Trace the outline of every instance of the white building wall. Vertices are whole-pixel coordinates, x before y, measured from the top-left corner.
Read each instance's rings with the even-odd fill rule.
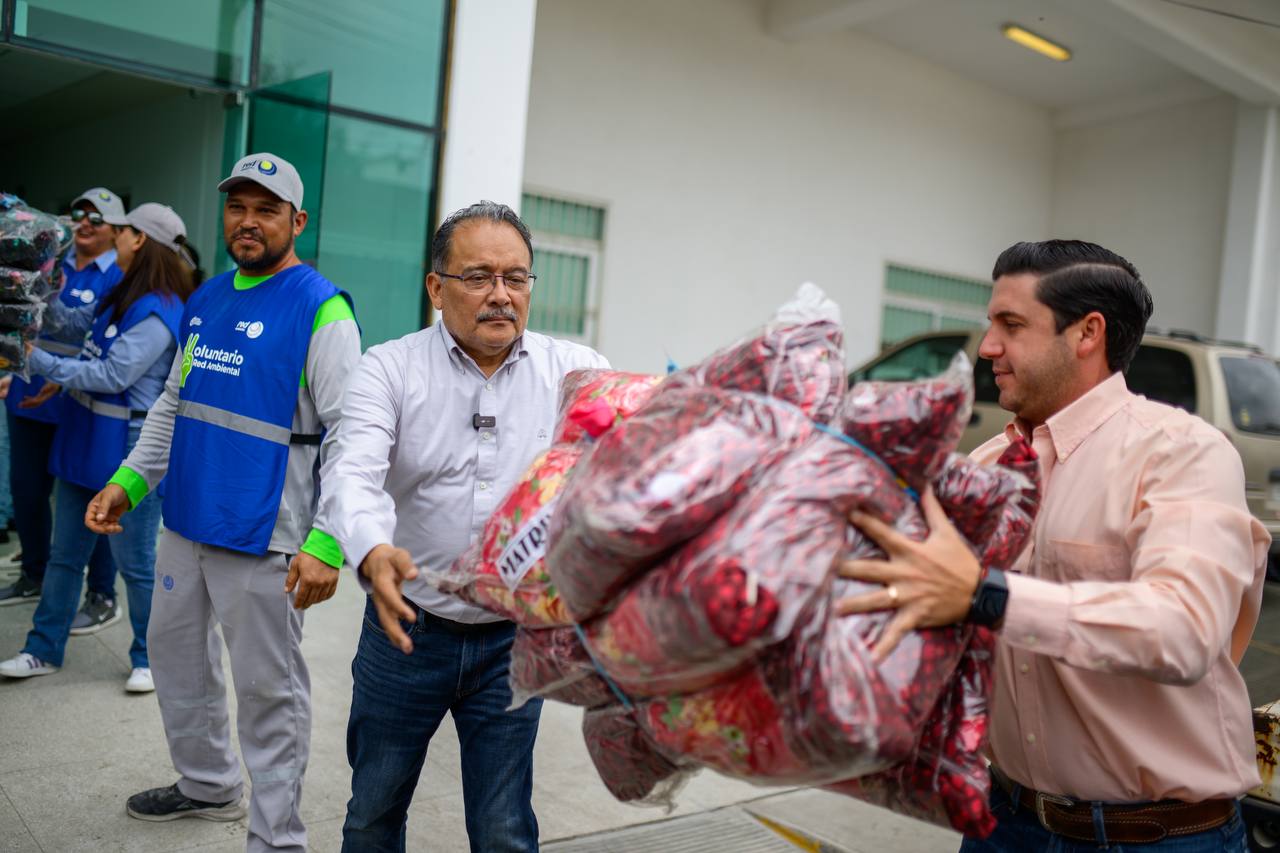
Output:
[[[539,0],[537,11],[524,178],[527,188],[606,206],[599,348],[620,368],[660,372],[667,352],[679,363],[689,363],[762,323],[802,280],[823,286],[843,307],[851,364],[877,350],[879,303],[887,261],[986,280],[997,253],[1014,241],[1049,237],[1053,133],[1047,112],[853,33],[785,44],[763,33],[759,5],[741,0]]]
[[[1152,292],[1155,305],[1152,326],[1187,329],[1211,336],[1215,331],[1224,228],[1229,191],[1236,112],[1234,101],[1226,96],[1193,102],[1104,123],[1063,130],[1058,136],[1055,155],[1051,223],[1054,236],[1097,241],[1135,263]]]

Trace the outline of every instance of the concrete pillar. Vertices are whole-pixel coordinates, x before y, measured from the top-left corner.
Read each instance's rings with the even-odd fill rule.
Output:
[[[1219,337],[1258,344],[1272,354],[1280,354],[1280,107],[1258,106],[1241,102],[1238,106],[1235,143],[1225,229],[1215,334]]]
[[[528,103],[533,46],[536,0],[457,0],[453,22],[452,47],[444,128],[439,218],[483,198],[504,203],[518,210],[521,198]]]

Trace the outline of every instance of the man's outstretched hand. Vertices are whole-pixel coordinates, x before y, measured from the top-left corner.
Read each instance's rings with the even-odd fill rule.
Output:
[[[400,620],[412,622],[417,616],[405,602],[401,590],[404,581],[411,580],[419,575],[408,551],[388,544],[380,544],[372,549],[360,564],[359,571],[371,582],[373,603],[381,626],[394,646],[406,654],[412,654],[414,644],[401,627]]]

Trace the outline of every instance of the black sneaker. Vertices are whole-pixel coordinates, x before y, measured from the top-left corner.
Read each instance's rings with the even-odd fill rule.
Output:
[[[182,794],[176,784],[170,786],[151,789],[128,797],[126,809],[129,816],[143,820],[159,822],[191,817],[215,821],[235,821],[245,816],[246,810],[242,800],[214,803],[194,800]]]
[[[86,594],[85,601],[73,620],[69,633],[76,636],[93,634],[119,621],[122,617],[122,609],[116,599],[103,596],[91,591]]]
[[[10,605],[29,602],[36,602],[40,599],[41,585],[30,581],[25,575],[21,575],[15,583],[0,589],[0,606]]]

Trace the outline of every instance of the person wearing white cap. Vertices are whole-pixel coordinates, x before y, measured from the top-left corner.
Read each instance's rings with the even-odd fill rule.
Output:
[[[60,400],[51,400],[52,391],[41,396],[45,380],[37,375],[27,381],[15,376],[2,381],[8,384],[5,400],[10,441],[10,488],[14,503],[14,521],[21,548],[21,575],[14,584],[0,589],[0,605],[38,600],[50,552],[53,519],[50,503],[55,478],[48,470],[48,461],[59,418]],[[124,217],[124,206],[118,195],[102,186],[88,189],[71,203],[71,218],[74,223],[74,245],[63,260],[61,270],[65,283],[56,302],[66,309],[77,309],[80,316],[91,320],[95,308],[123,276],[113,242],[118,229],[109,220]],[[122,618],[114,595],[116,572],[106,540],[99,539],[89,561],[88,593],[82,611],[76,616],[75,633],[92,633]],[[36,346],[50,355],[74,359],[80,353],[84,329],[65,329],[48,320]]]
[[[247,849],[306,851],[306,831],[298,808],[309,755],[311,710],[308,672],[300,649],[303,609],[333,595],[344,558],[335,540],[310,528],[321,486],[316,475],[321,457],[329,452],[349,374],[360,358],[359,331],[346,294],[297,257],[294,241],[307,225],[302,183],[291,164],[266,152],[243,158],[224,182],[223,230],[227,249],[238,269],[210,279],[189,299],[179,327],[182,348],[135,447],[87,511],[85,522],[94,532],[117,533],[164,478],[163,516],[148,642],[161,713],[178,782],[129,796],[126,811],[139,820],[164,821],[185,817],[232,821],[244,815],[242,766],[233,749],[215,623],[221,626],[237,691],[239,743],[252,784]]]
[[[197,265],[185,242],[185,225],[173,210],[160,204],[143,204],[120,218],[115,244],[123,279],[98,305],[88,324],[79,323],[82,312],[69,310],[55,301],[50,310],[66,325],[88,333],[80,359],[60,358],[33,347],[29,357],[32,372],[44,376],[66,391],[48,463],[57,479],[53,541],[41,598],[21,654],[0,663],[0,676],[23,678],[54,673],[61,668],[83,582],[85,563],[100,537],[82,523],[90,501],[108,480],[138,438],[144,418],[161,391],[177,350],[177,332],[184,302],[200,282]],[[155,689],[148,660],[147,633],[152,594],[160,503],[153,496],[141,502],[123,525],[123,534],[108,540],[114,560],[125,580],[134,639],[130,651],[131,670],[125,690],[139,694]]]

